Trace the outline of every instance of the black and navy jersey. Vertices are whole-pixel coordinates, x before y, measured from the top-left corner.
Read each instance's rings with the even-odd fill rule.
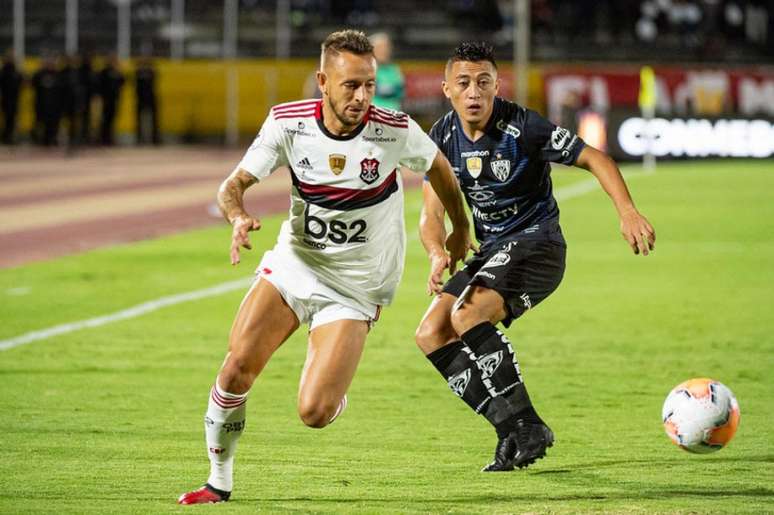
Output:
[[[474,142],[463,132],[458,115],[452,110],[434,124],[429,135],[449,160],[473,215],[476,237],[484,250],[497,242],[532,234],[538,235],[558,227],[559,209],[553,196],[549,161],[573,166],[585,144],[579,137],[552,123],[533,111],[497,96],[494,103],[493,112],[483,136]]]

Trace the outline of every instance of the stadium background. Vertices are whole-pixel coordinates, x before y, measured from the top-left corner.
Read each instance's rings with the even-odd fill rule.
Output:
[[[439,87],[445,57],[461,39],[486,39],[496,44],[506,96],[520,97],[512,70],[528,65],[526,104],[558,122],[574,126],[618,156],[636,201],[660,234],[656,252],[644,261],[626,254],[608,199],[585,173],[557,167],[553,175],[570,250],[567,277],[558,292],[511,330],[528,384],[559,436],[547,459],[525,474],[490,479],[476,472],[492,451],[490,430],[462,409],[413,346],[413,330],[425,307],[426,264],[416,234],[420,195],[410,187],[406,201],[409,244],[406,275],[396,300],[372,335],[351,392],[352,405],[346,416],[322,433],[305,431],[293,412],[305,336],[299,333],[281,349],[254,394],[237,470],[239,493],[226,509],[239,512],[471,513],[564,512],[758,513],[772,511],[774,433],[771,429],[774,349],[770,296],[774,288],[774,161],[774,7],[771,2],[722,0],[445,2],[201,0],[53,0],[0,0],[0,48],[15,48],[28,79],[44,57],[81,52],[103,57],[116,52],[127,79],[119,106],[117,146],[68,148],[63,127],[58,148],[40,148],[29,139],[35,101],[29,83],[22,90],[18,144],[0,147],[0,408],[6,424],[0,440],[6,456],[0,463],[0,513],[173,512],[175,496],[199,482],[206,470],[200,427],[205,393],[222,355],[227,330],[247,278],[261,251],[272,245],[287,202],[287,176],[280,174],[249,192],[249,209],[265,219],[241,268],[227,266],[228,232],[212,209],[214,192],[255,133],[271,104],[301,98],[323,36],[343,26],[391,33],[408,88],[404,108],[427,127],[446,106]],[[669,444],[658,421],[663,396],[679,381],[706,374],[726,382],[741,400],[741,430],[729,448],[707,457],[686,456]],[[667,138],[656,172],[643,172],[639,155],[626,155],[617,140],[623,121],[642,116],[638,103],[642,65],[655,67],[658,93],[656,114],[687,139]],[[138,146],[134,140],[133,69],[140,56],[152,56],[157,68],[162,146]],[[519,60],[513,41],[529,40],[528,64]],[[185,296],[226,284],[212,296]],[[680,120],[703,122],[679,132]]]
[[[462,39],[485,39],[495,43],[502,70],[505,96],[513,97],[514,45],[521,36],[530,42],[526,103],[559,123],[563,107],[586,108],[606,116],[617,111],[636,111],[640,64],[654,64],[660,93],[657,114],[669,117],[709,117],[774,118],[774,83],[771,3],[733,0],[614,2],[568,2],[536,1],[527,6],[531,22],[528,35],[520,34],[515,12],[521,2],[458,0],[444,3],[368,0],[341,2],[319,0],[270,2],[257,0],[210,2],[199,0],[150,1],[66,0],[47,2],[1,1],[0,12],[11,14],[0,21],[0,48],[15,48],[29,78],[40,63],[35,57],[81,53],[99,57],[116,53],[129,79],[137,56],[156,57],[161,132],[167,142],[231,142],[251,136],[272,104],[304,97],[310,91],[308,80],[315,69],[320,40],[338,26],[358,26],[367,32],[386,31],[394,38],[395,56],[407,79],[404,109],[428,126],[446,107],[438,86],[445,56]],[[131,144],[135,120],[133,82],[128,79],[121,98],[117,129],[122,141]],[[21,97],[20,135],[28,134],[33,124],[33,93],[27,86]]]

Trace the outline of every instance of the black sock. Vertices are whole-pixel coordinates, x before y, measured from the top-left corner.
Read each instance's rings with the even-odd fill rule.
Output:
[[[470,358],[476,359],[482,383],[492,398],[483,414],[497,430],[498,436],[502,437],[514,429],[516,420],[523,419],[532,423],[543,423],[535,411],[521,377],[518,363],[509,340],[489,322],[484,322],[472,328],[462,335],[462,339],[475,355]]]
[[[432,352],[426,356],[446,380],[451,390],[465,402],[477,414],[481,413],[491,398],[487,389],[483,383],[475,360],[471,359],[472,352],[462,341],[454,341]]]

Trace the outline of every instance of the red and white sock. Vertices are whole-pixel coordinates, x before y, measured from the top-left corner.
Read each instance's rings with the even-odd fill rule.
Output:
[[[205,421],[205,433],[209,459],[211,464],[211,471],[207,482],[217,489],[230,492],[233,487],[233,465],[237,442],[243,431],[245,424],[245,419],[247,394],[234,394],[226,392],[220,388],[216,379],[215,384],[211,390]]]

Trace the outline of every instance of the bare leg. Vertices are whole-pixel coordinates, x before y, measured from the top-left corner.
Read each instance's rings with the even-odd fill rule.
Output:
[[[233,486],[233,463],[238,440],[245,426],[247,392],[274,352],[295,330],[299,324],[296,315],[284,301],[274,286],[266,280],[258,280],[248,292],[242,302],[231,330],[228,353],[215,384],[211,392],[204,424],[208,455],[211,466],[207,484],[198,490],[184,494],[177,502],[183,504],[193,504],[227,501]]]
[[[310,333],[307,357],[301,377],[298,398],[298,415],[307,426],[318,428],[324,427],[329,423],[351,383],[362,353],[368,331],[368,323],[360,320],[340,320],[317,327]]]
[[[459,340],[459,336],[455,331],[451,322],[451,316],[452,310],[457,298],[447,293],[443,293],[435,297],[424,316],[415,334],[415,340],[418,347],[427,355],[450,343]]]
[[[489,322],[494,325],[498,323],[507,316],[504,299],[497,291],[479,286],[473,286],[464,298],[462,303],[454,310],[451,316],[451,322],[456,332],[461,335],[465,333],[472,328],[483,322]]]
[[[219,385],[223,390],[235,394],[243,394],[247,392],[272,355],[299,326],[297,316],[284,301],[274,286],[268,281],[258,280],[243,300],[231,330],[229,342],[229,350],[219,375]]]

